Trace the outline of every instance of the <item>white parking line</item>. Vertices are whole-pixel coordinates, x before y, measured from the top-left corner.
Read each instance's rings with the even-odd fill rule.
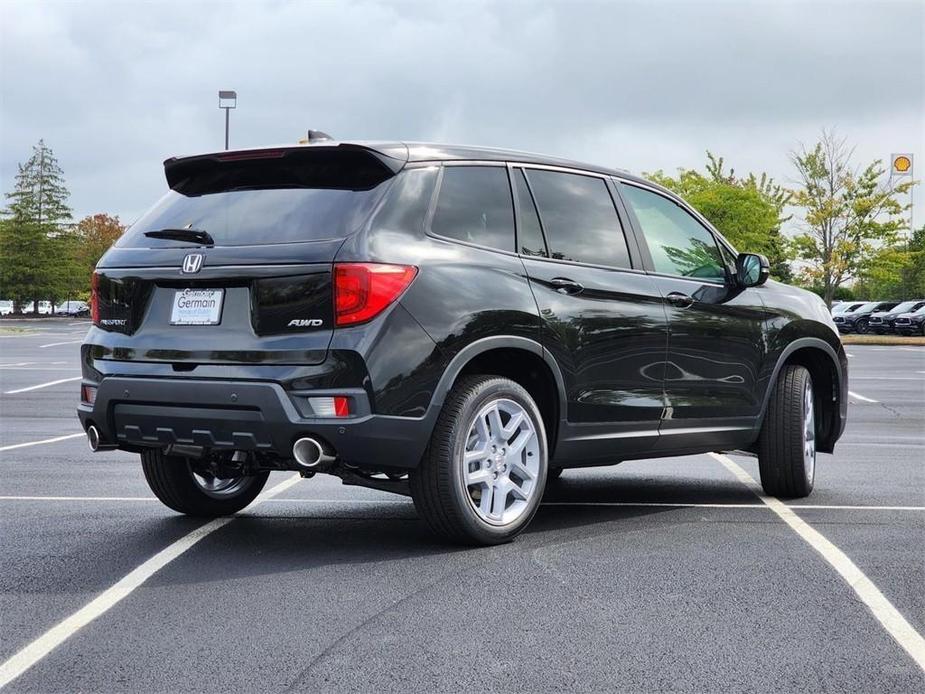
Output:
[[[879,401],[865,397],[854,392],[849,390],[848,392],[849,396],[861,401],[871,403],[878,403]]]
[[[748,509],[768,510],[767,504],[761,503],[696,503],[674,502],[608,502],[559,501],[555,502],[542,502],[541,506],[590,507],[648,507],[671,508]],[[158,500],[154,497],[86,496],[0,495],[0,501],[121,502],[151,502]],[[399,505],[412,507],[411,500],[391,499],[324,499],[287,497],[267,499],[265,501],[277,503],[367,505]],[[789,506],[794,509],[884,511],[925,512],[925,506],[883,506],[861,505],[807,504]]]
[[[0,452],[45,444],[55,443],[61,441],[85,436],[85,433],[76,433],[74,434],[60,436],[47,439],[10,445],[0,447]]]
[[[925,640],[849,557],[820,533],[800,518],[794,511],[794,507],[789,507],[778,499],[764,495],[760,486],[749,473],[730,458],[721,454],[708,454],[727,468],[736,478],[755,493],[768,507],[817,552],[848,584],[859,598],[863,601],[880,624],[912,658],[921,669],[925,672]]]
[[[63,345],[83,343],[83,340],[72,340],[70,341],[66,341],[50,343],[38,346],[41,348],[45,348],[58,346]]]
[[[180,538],[141,564],[82,608],[51,628],[0,665],[0,689],[16,679],[82,628],[97,619],[128,596],[163,567],[180,556],[204,538],[233,521],[234,515],[213,520]],[[256,499],[252,507],[264,500],[287,490],[300,480],[300,476],[296,475],[276,485]]]
[[[80,380],[80,376],[69,378],[61,379],[24,388],[7,391],[4,393],[8,395],[27,392],[59,384]]]

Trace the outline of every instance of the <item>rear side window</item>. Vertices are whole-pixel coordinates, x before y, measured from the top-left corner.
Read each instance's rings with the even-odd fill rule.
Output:
[[[241,161],[212,159],[188,164],[171,183],[172,189],[133,225],[115,244],[120,247],[191,247],[187,242],[146,237],[144,232],[171,229],[193,229],[208,232],[218,246],[241,246],[344,238],[359,229],[389,185],[392,175],[370,156],[359,153],[297,152],[291,155]]]
[[[692,216],[677,204],[662,195],[631,185],[622,185],[621,190],[636,215],[650,252],[656,272],[672,275],[725,282],[726,274],[716,241],[712,234]]]
[[[527,173],[545,233],[551,258],[624,268],[631,267],[626,241],[614,204],[604,180],[596,177],[536,169],[530,169]]]
[[[511,192],[506,169],[501,167],[473,166],[452,166],[445,167],[430,231],[440,236],[507,251],[514,251],[514,219]]]

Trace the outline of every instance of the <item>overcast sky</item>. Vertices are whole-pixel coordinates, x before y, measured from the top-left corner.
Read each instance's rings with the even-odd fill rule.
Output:
[[[800,142],[811,143],[823,127],[834,127],[855,145],[858,162],[914,151],[919,179],[925,178],[925,2],[441,2],[144,2],[52,2],[1,0],[0,9],[0,184],[9,192],[18,162],[26,160],[41,137],[58,156],[69,186],[75,216],[107,211],[130,222],[166,190],[161,163],[168,156],[216,150],[223,146],[223,117],[217,106],[217,89],[237,89],[239,106],[231,115],[232,147],[295,142],[311,126],[343,139],[394,139],[456,142],[527,149],[639,171],[702,166],[707,149],[725,157],[738,171],[765,170],[786,183],[793,175],[787,156]],[[915,225],[925,222],[925,191],[919,186]]]

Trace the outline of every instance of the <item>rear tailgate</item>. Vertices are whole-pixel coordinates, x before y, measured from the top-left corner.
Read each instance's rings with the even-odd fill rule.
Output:
[[[309,364],[323,363],[333,332],[332,263],[345,238],[363,226],[400,165],[361,149],[329,147],[222,154],[166,162],[171,191],[134,225],[102,259],[95,277],[95,324],[104,332],[91,338],[91,355],[98,359],[169,362],[176,366],[217,363]],[[146,231],[205,231],[215,243],[148,237]]]

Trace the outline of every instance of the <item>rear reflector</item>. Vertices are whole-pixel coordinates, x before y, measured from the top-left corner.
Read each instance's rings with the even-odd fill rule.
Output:
[[[309,397],[308,400],[315,416],[324,417],[346,417],[350,416],[349,398],[345,396],[335,396],[333,397]]]
[[[95,386],[83,385],[81,387],[81,402],[92,405],[95,403],[97,393],[97,389]]]
[[[91,279],[91,292],[90,301],[91,319],[93,324],[98,326],[100,321],[99,300],[99,273],[93,272]]]
[[[336,263],[334,273],[335,313],[335,324],[340,327],[362,323],[373,319],[395,301],[411,283],[417,273],[417,267],[411,266],[370,263]]]

